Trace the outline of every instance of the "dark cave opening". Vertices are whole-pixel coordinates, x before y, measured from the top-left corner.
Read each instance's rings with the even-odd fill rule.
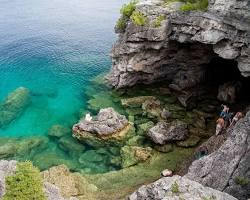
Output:
[[[220,84],[221,85],[225,83],[235,81],[239,81],[241,84],[240,92],[239,93],[236,102],[240,101],[244,101],[246,104],[250,103],[250,77],[243,77],[240,72],[237,66],[238,65],[237,61],[233,60],[229,60],[218,57],[214,57],[210,62],[207,69],[207,75],[208,83],[212,86],[218,88]]]

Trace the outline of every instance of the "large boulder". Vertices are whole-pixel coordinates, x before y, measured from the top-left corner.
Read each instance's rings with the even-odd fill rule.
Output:
[[[28,88],[20,87],[8,95],[2,103],[0,103],[0,128],[4,128],[5,127],[14,120],[19,117],[19,115],[23,112],[30,101],[30,96]]]
[[[142,185],[139,189],[129,196],[128,200],[175,200],[179,199],[179,200],[183,199],[188,200],[204,200],[208,199],[229,200],[237,200],[237,199],[227,194],[211,188],[203,186],[195,181],[190,180],[186,178],[176,175],[172,177],[165,177],[160,179],[155,182],[148,185]]]
[[[148,135],[156,144],[164,144],[168,142],[171,142],[183,140],[187,137],[188,133],[187,124],[181,121],[177,120],[169,123],[163,122],[159,122],[153,127],[149,130]]]
[[[79,123],[74,125],[72,131],[73,129],[73,136],[92,146],[104,146],[108,144],[120,145],[125,142],[125,140],[133,135],[134,131],[133,127],[126,118],[125,116],[118,113],[112,108],[107,108],[105,109],[101,109],[98,114],[96,119],[90,121],[83,119]]]
[[[250,197],[250,153],[250,112],[248,112],[246,116],[237,123],[233,128],[228,130],[227,135],[226,141],[216,150],[212,153],[198,160],[194,161],[190,167],[186,177],[192,180],[199,182],[204,185],[214,188],[218,190],[226,192],[238,198],[244,200]]]

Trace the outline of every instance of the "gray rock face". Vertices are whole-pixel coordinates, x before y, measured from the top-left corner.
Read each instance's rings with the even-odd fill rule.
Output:
[[[237,199],[227,194],[202,185],[194,181],[192,181],[186,178],[175,175],[176,176],[170,177],[165,177],[160,179],[153,183],[146,186],[145,185],[141,187],[128,198],[130,200],[177,200],[181,199],[190,200],[202,200],[206,199],[227,200],[235,200]]]
[[[171,81],[182,89],[194,86],[204,80],[204,73],[208,64],[213,58],[218,57],[235,60],[238,62],[238,68],[243,76],[250,76],[250,49],[249,45],[250,41],[250,2],[247,0],[209,0],[209,8],[207,12],[182,12],[178,11],[180,5],[175,3],[171,4],[166,7],[162,6],[163,0],[152,0],[150,1],[140,0],[137,6],[137,10],[144,13],[148,18],[149,24],[144,26],[137,26],[129,22],[124,33],[120,33],[119,38],[113,47],[111,56],[113,63],[112,69],[108,77],[109,82],[115,87],[119,88],[131,86],[137,83],[149,83],[163,79]],[[166,16],[166,20],[161,21],[161,26],[157,27],[153,25],[157,17],[162,15]]]
[[[148,135],[155,143],[160,144],[164,144],[168,142],[183,140],[187,137],[188,133],[187,124],[178,120],[177,120],[170,123],[163,122],[159,122],[153,127],[149,130]]]
[[[125,116],[121,115],[118,113],[112,108],[106,108],[100,110],[95,120],[87,121],[89,120],[81,120],[78,124],[74,125],[73,130],[77,129],[94,134],[102,136],[106,135],[110,135],[115,133],[123,129],[124,127],[128,125],[128,121]]]
[[[235,103],[236,98],[240,91],[241,87],[241,83],[239,82],[228,82],[224,84],[219,86],[217,98],[221,101],[231,103]]]
[[[248,112],[246,116],[237,123],[232,129],[227,132],[228,136],[226,140],[219,149],[207,156],[201,158],[201,159],[194,161],[190,167],[188,173],[184,176],[190,179],[198,182],[206,186],[214,188],[218,190],[226,192],[238,198],[244,200],[250,197],[250,131],[250,112]]]

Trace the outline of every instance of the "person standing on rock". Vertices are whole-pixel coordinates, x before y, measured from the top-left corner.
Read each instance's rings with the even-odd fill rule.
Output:
[[[222,105],[224,104],[221,105],[223,109],[222,110],[220,114],[221,119],[222,118],[226,117],[226,115],[227,115],[229,111],[229,107],[226,105]]]
[[[221,116],[216,122],[216,135],[219,135],[225,127],[225,121]]]
[[[243,119],[243,113],[241,112],[237,112],[233,118],[231,122],[229,127],[234,126],[242,117]]]

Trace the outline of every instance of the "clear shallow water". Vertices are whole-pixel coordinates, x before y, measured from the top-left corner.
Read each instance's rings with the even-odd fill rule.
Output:
[[[116,37],[113,30],[115,23],[119,16],[119,10],[121,6],[127,0],[107,0],[103,1],[95,0],[73,0],[69,1],[65,0],[16,0],[10,1],[4,0],[0,0],[0,96],[0,101],[3,101],[6,96],[20,86],[30,89],[31,100],[24,112],[5,128],[0,129],[0,148],[6,143],[3,137],[12,137],[12,139],[19,137],[24,137],[27,141],[34,135],[37,139],[41,136],[47,136],[49,128],[53,125],[60,124],[70,128],[73,124],[79,120],[79,112],[86,109],[87,99],[85,92],[85,88],[91,88],[90,80],[100,73],[107,72],[110,67],[111,63],[109,56],[109,52]],[[22,160],[30,159],[43,169],[52,165],[56,165],[62,163],[72,165],[71,169],[80,168],[77,156],[73,155],[66,151],[62,151],[58,146],[58,141],[50,139],[46,147],[40,149],[36,152],[32,152],[28,151],[23,154],[18,155],[14,153],[7,157],[1,156],[1,158],[12,158]],[[15,144],[15,140],[8,143]],[[41,162],[48,162],[44,164],[42,167]],[[23,146],[33,146],[30,144]],[[44,161],[45,156],[48,160]]]
[[[4,130],[0,130],[0,136],[44,135],[50,126],[56,123],[61,123],[69,125],[78,119],[78,113],[87,101],[83,97],[84,87],[88,85],[91,78],[100,73],[107,71],[110,67],[110,60],[108,55],[112,44],[115,38],[113,31],[114,24],[119,15],[119,9],[126,0],[107,0],[103,1],[91,0],[75,0],[71,1],[59,0],[46,0],[40,1],[24,0],[26,1],[18,0],[9,1],[1,0],[0,15],[0,97],[2,101],[6,95],[15,89],[21,86],[28,88],[31,92],[32,96],[32,103],[22,115]]]

